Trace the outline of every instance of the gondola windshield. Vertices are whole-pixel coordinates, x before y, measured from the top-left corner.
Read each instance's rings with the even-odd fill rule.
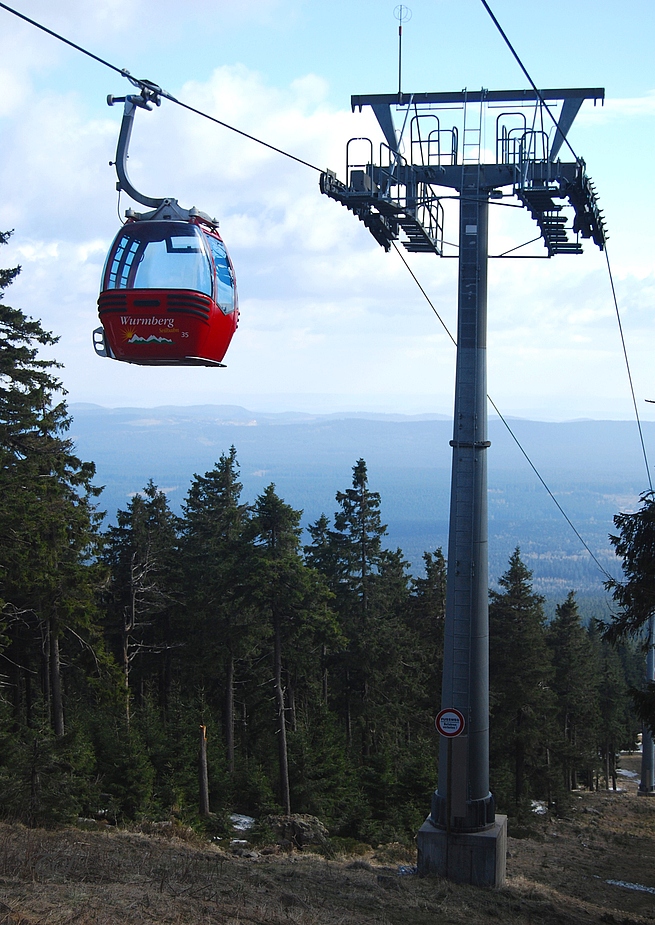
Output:
[[[204,242],[205,237],[196,225],[179,222],[148,222],[127,225],[119,235],[108,258],[103,289],[182,289],[198,291],[212,296],[210,261]]]

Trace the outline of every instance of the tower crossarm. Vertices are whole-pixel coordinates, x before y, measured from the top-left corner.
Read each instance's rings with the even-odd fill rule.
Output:
[[[481,102],[493,104],[504,103],[524,104],[537,102],[541,100],[548,102],[556,102],[568,100],[590,100],[603,102],[605,97],[605,88],[559,88],[540,90],[538,95],[533,89],[507,90],[496,90],[482,89],[478,91],[465,90],[452,92],[444,91],[416,93],[351,95],[351,107],[353,111],[367,105],[374,106],[402,107],[411,106],[450,106]]]
[[[320,191],[355,213],[385,250],[402,234],[404,247],[410,251],[443,254],[443,200],[459,192],[462,201],[468,196],[463,179],[467,168],[475,166],[477,195],[483,194],[492,200],[516,195],[537,223],[549,256],[582,252],[581,239],[590,239],[603,250],[607,235],[595,188],[586,174],[584,161],[573,154],[573,162],[558,159],[574,120],[585,100],[604,101],[603,88],[575,88],[554,90],[460,91],[453,93],[387,94],[352,96],[352,110],[371,107],[384,137],[377,158],[370,138],[352,137],[346,147],[346,179],[342,183],[331,170],[321,174]],[[485,143],[485,119],[494,119],[495,154]],[[395,128],[393,110],[404,110],[402,129]]]

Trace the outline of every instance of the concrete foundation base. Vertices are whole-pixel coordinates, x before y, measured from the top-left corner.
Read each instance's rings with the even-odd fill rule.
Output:
[[[494,826],[482,832],[466,833],[451,833],[448,837],[446,831],[436,828],[427,820],[417,834],[418,849],[418,872],[420,876],[437,875],[456,882],[485,887],[501,887],[505,882],[507,839],[507,816],[496,814]]]

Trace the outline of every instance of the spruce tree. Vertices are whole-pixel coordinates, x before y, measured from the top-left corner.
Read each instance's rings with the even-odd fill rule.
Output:
[[[334,571],[330,585],[336,596],[336,606],[349,644],[340,661],[339,705],[344,721],[349,745],[364,758],[370,754],[373,746],[375,721],[374,664],[381,629],[376,611],[371,605],[373,587],[379,575],[383,560],[382,539],[386,532],[386,526],[381,521],[379,492],[370,491],[366,463],[360,458],[353,468],[352,487],[335,495],[339,506],[334,518],[335,529],[330,534],[334,560]]]
[[[382,548],[386,529],[381,519],[379,493],[370,489],[366,464],[361,458],[353,468],[352,487],[335,495],[338,505],[333,528],[325,514],[309,528],[312,541],[305,550],[308,561],[324,573],[335,596],[334,606],[348,644],[344,650],[334,653],[330,661],[329,703],[335,709],[345,729],[351,769],[355,772],[361,796],[359,808],[351,817],[352,830],[369,839],[387,837],[418,824],[434,780],[436,753],[433,720],[437,705],[441,671],[445,575],[443,555],[427,556],[428,576],[411,583],[403,553]]]
[[[386,526],[381,521],[379,493],[369,490],[367,468],[364,459],[359,459],[353,468],[352,488],[337,493],[336,498],[339,508],[334,517],[335,532],[331,535],[336,548],[338,583],[348,594],[357,598],[362,619],[366,619],[371,586],[379,569],[382,547],[382,537],[386,535]]]
[[[596,683],[599,692],[598,706],[599,714],[595,725],[597,732],[597,747],[606,788],[616,789],[616,780],[617,760],[621,750],[632,750],[636,741],[638,726],[628,691],[629,687],[624,660],[626,646],[615,646],[601,638],[602,624],[593,619],[588,628],[588,634],[598,672]]]
[[[249,584],[253,566],[253,546],[246,534],[250,517],[248,506],[241,501],[242,488],[236,451],[233,445],[227,454],[222,453],[214,468],[203,475],[195,475],[183,507],[184,515],[181,554],[187,612],[186,629],[185,677],[201,683],[211,703],[217,686],[223,715],[228,768],[231,775],[235,770],[235,691],[239,666],[253,646],[258,630],[255,611],[249,601]]]
[[[139,662],[143,663],[148,656],[164,655],[156,671],[164,705],[171,690],[170,657],[172,645],[171,612],[179,596],[177,566],[178,523],[169,506],[166,496],[150,480],[144,490],[131,499],[126,510],[117,511],[117,525],[108,528],[102,558],[111,570],[109,605],[112,617],[109,633],[118,636],[117,652],[124,679],[126,720],[129,726],[133,667]],[[147,672],[140,671],[141,681],[149,681]]]
[[[600,711],[599,694],[600,672],[595,650],[581,622],[574,592],[570,592],[564,602],[557,606],[555,618],[548,627],[547,638],[554,670],[552,681],[553,690],[557,699],[557,736],[554,741],[554,747],[561,771],[563,785],[567,791],[576,788],[579,781],[591,788],[597,761],[597,742]]]
[[[412,584],[410,619],[419,641],[420,648],[418,661],[421,667],[422,687],[422,699],[421,706],[425,716],[433,716],[439,708],[442,682],[446,587],[446,563],[441,547],[433,553],[425,552],[423,556],[426,576],[414,578]]]
[[[251,529],[256,551],[255,565],[250,578],[252,592],[260,611],[269,622],[272,635],[272,661],[275,710],[275,733],[277,742],[280,798],[285,815],[291,812],[288,734],[290,719],[292,728],[296,723],[295,691],[300,682],[305,687],[309,682],[308,677],[298,678],[297,667],[307,667],[306,653],[311,650],[320,651],[322,645],[337,638],[338,633],[328,606],[328,592],[318,573],[305,564],[300,553],[300,520],[302,512],[294,510],[276,494],[274,485],[270,485],[256,500],[253,510]]]
[[[554,704],[549,685],[552,676],[549,653],[546,644],[543,598],[532,590],[532,574],[521,560],[520,551],[517,547],[510,557],[508,569],[499,579],[500,591],[491,591],[489,613],[490,637],[490,701],[491,705],[490,756],[492,787],[500,807],[514,815],[521,815],[528,808],[530,798],[545,798],[548,794],[548,734]]]
[[[633,513],[621,513],[612,518],[619,532],[610,536],[610,541],[621,561],[624,580],[611,579],[606,582],[606,588],[611,591],[617,608],[604,635],[611,641],[640,634],[655,611],[655,493],[649,492],[641,496],[641,508]]]
[[[95,596],[100,577],[97,559],[99,547],[98,527],[101,516],[96,513],[95,502],[100,490],[93,485],[95,466],[76,457],[72,441],[65,437],[71,421],[63,397],[64,391],[54,372],[61,365],[39,356],[39,348],[55,344],[58,340],[19,310],[5,305],[0,291],[0,563],[0,595],[9,646],[6,655],[13,693],[14,721],[18,724],[29,718],[36,694],[31,678],[44,678],[41,690],[53,730],[59,737],[65,733],[64,699],[61,672],[61,640],[67,634],[89,639],[96,617]],[[0,290],[4,290],[21,271],[19,267],[0,272]],[[7,243],[9,233],[0,234],[0,243]]]
[[[41,348],[48,348],[58,341],[38,323],[3,301],[4,292],[21,270],[17,267],[0,272],[0,649],[3,711],[0,721],[0,804],[3,812],[34,825],[69,820],[77,814],[91,789],[92,760],[86,739],[89,709],[111,696],[113,677],[110,661],[106,658],[98,620],[97,594],[105,575],[99,560],[100,542],[98,530],[101,517],[94,509],[100,490],[93,485],[94,465],[80,460],[66,435],[71,422],[56,372],[61,365],[40,355]],[[0,234],[0,243],[7,243],[9,233]]]

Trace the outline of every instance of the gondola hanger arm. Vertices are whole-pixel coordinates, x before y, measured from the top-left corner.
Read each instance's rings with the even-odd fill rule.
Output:
[[[140,87],[140,93],[119,97],[108,95],[107,100],[108,105],[112,106],[119,101],[124,103],[123,115],[114,165],[118,176],[117,189],[126,192],[133,200],[156,210],[166,202],[166,198],[156,198],[147,196],[139,192],[130,181],[127,171],[127,162],[129,146],[134,122],[134,118],[137,108],[152,110],[153,105],[160,106],[163,92],[158,86],[148,81],[136,81],[126,71],[125,76],[135,85]]]

